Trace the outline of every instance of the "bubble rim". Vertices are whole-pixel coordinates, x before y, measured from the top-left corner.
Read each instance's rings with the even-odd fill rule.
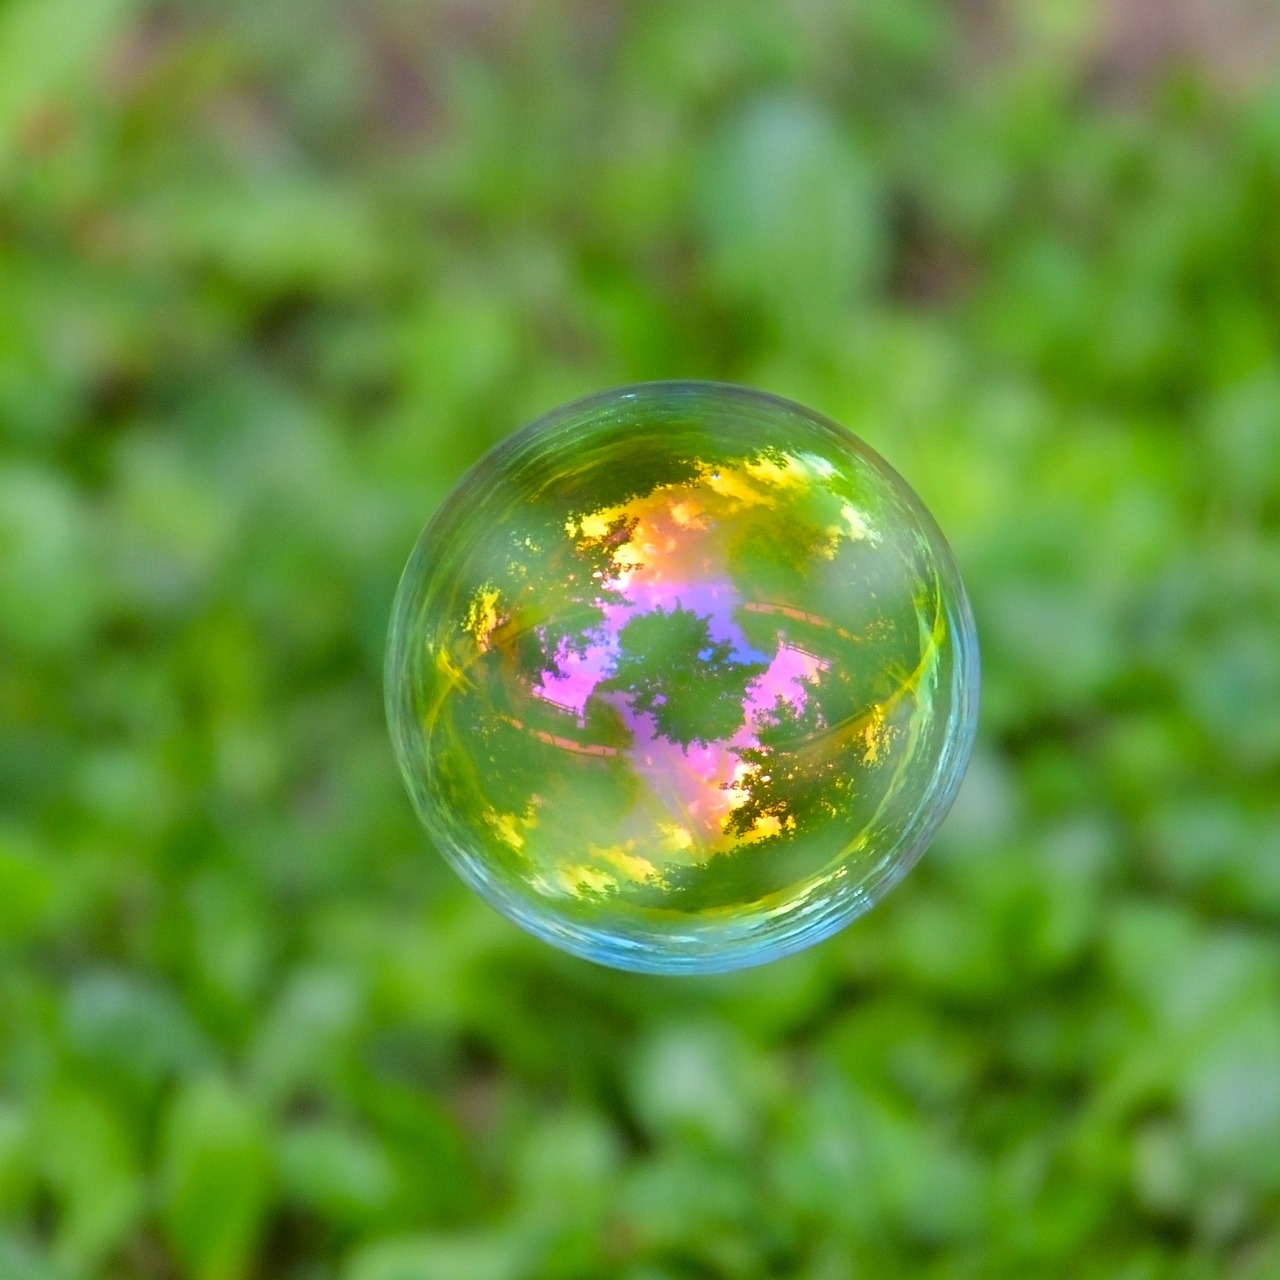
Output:
[[[397,765],[415,812],[445,861],[488,904],[528,933],[579,958],[629,972],[676,975],[726,973],[778,960],[829,938],[869,911],[917,864],[951,808],[969,762],[976,733],[981,690],[979,647],[974,615],[953,551],[937,522],[907,480],[868,443],[837,422],[793,400],[765,391],[717,381],[678,379],[627,384],[578,398],[537,417],[488,451],[464,473],[423,528],[401,574],[390,614],[383,670],[385,715]],[[414,767],[414,757],[401,727],[416,723],[411,683],[393,678],[404,666],[404,643],[411,619],[427,594],[422,589],[433,548],[467,506],[468,494],[490,474],[497,476],[519,465],[521,456],[584,419],[614,406],[679,396],[742,404],[799,418],[857,454],[893,486],[925,536],[948,592],[944,593],[945,612],[955,650],[950,707],[941,754],[910,821],[871,871],[844,895],[826,888],[822,899],[807,905],[786,904],[787,927],[778,929],[768,911],[735,928],[733,921],[715,920],[681,932],[620,932],[542,914],[490,872],[482,860],[440,822]]]

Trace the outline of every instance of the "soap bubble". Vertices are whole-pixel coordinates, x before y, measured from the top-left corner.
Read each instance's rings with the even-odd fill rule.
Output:
[[[614,390],[561,408],[515,435],[476,464],[425,529],[407,565],[393,609],[385,677],[389,723],[399,765],[420,818],[461,877],[516,924],[575,954],[623,968],[655,972],[710,972],[761,963],[818,942],[872,906],[914,863],[950,806],[970,754],[977,702],[977,645],[965,591],[941,532],[905,482],[859,439],[802,406],[753,391],[706,383],[661,383]]]

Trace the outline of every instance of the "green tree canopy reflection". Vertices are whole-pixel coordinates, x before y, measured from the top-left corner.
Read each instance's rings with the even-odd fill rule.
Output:
[[[765,663],[736,660],[731,643],[712,639],[709,618],[678,606],[669,611],[659,608],[631,619],[619,632],[619,653],[613,673],[601,688],[627,692],[633,710],[652,715],[660,735],[685,747],[695,743],[703,745],[730,737],[744,723],[744,698],[747,684],[765,669]]]

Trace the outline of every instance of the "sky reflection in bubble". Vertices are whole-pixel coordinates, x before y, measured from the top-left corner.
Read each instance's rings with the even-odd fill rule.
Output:
[[[940,532],[901,478],[850,433],[788,401],[715,384],[675,383],[626,388],[571,405],[527,428],[477,464],[424,532],[404,574],[393,613],[387,663],[387,710],[398,761],[417,810],[445,856],[496,908],[537,935],[576,954],[620,967],[659,972],[717,971],[762,962],[819,941],[871,906],[914,862],[952,801],[970,750],[978,685],[976,643],[962,584]]]

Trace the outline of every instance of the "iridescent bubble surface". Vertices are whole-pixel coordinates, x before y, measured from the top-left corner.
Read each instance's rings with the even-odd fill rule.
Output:
[[[720,384],[670,383],[624,388],[566,406],[527,428],[481,459],[426,528],[405,570],[393,611],[386,672],[389,723],[400,767],[419,816],[456,870],[499,910],[535,934],[576,954],[625,968],[669,972],[717,971],[758,963],[815,943],[867,909],[913,864],[951,803],[971,750],[978,684],[976,639],[962,583],[941,533],[906,483],[867,446],[836,425],[792,402]]]

